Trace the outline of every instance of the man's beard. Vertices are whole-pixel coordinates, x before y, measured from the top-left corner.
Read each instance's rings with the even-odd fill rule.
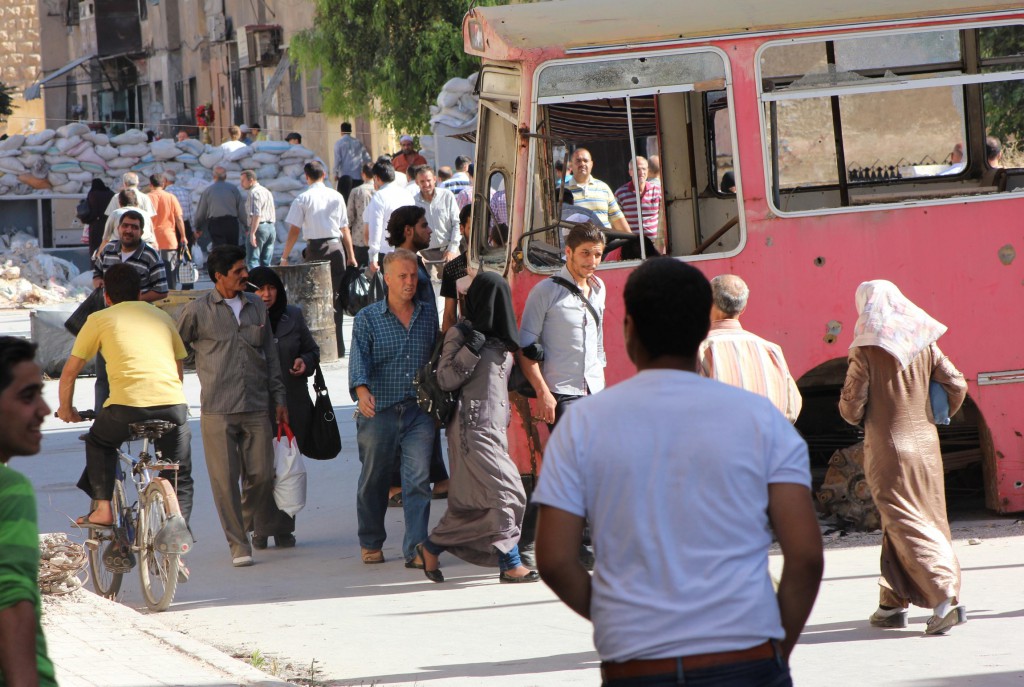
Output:
[[[137,249],[141,242],[141,238],[132,237],[128,239],[121,237],[121,243],[122,247],[133,249]]]

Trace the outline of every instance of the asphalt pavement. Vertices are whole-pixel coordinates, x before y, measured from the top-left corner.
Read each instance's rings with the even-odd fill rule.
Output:
[[[231,657],[256,657],[264,669],[296,684],[335,685],[539,686],[598,685],[600,680],[589,624],[565,608],[544,585],[499,585],[496,573],[441,556],[447,582],[433,585],[420,571],[404,569],[401,556],[402,510],[389,510],[385,565],[362,565],[356,536],[355,486],[359,470],[345,361],[324,370],[341,427],[344,450],[335,461],[308,461],[309,489],[306,509],[298,514],[297,548],[257,551],[253,568],[234,569],[213,505],[204,465],[198,418],[199,383],[194,375],[186,375],[185,390],[192,412],[196,497],[192,523],[198,541],[187,560],[192,573],[168,611],[152,615],[145,610],[136,575],[128,575],[116,606],[99,599],[48,604],[46,627],[62,685],[237,685],[282,684]],[[865,620],[877,604],[878,538],[862,537],[860,546],[827,550],[823,589],[792,663],[795,684],[819,687],[871,684],[910,687],[1010,686],[1024,684],[1024,651],[1020,648],[1024,611],[1024,527],[1011,518],[986,517],[982,520],[954,522],[955,547],[964,570],[963,599],[971,619],[942,638],[922,635],[928,611],[913,608],[907,630],[873,630]],[[44,426],[43,452],[37,457],[15,459],[12,466],[28,475],[38,492],[41,531],[64,532],[81,541],[67,517],[83,513],[88,501],[74,486],[85,460],[77,435],[85,429],[50,418]],[[81,379],[75,397],[84,408],[92,394],[92,379]],[[0,328],[27,329],[16,316],[0,317]],[[46,383],[46,398],[56,405],[56,381]],[[440,518],[445,501],[433,501],[432,522]],[[782,560],[773,554],[772,566],[777,572]]]

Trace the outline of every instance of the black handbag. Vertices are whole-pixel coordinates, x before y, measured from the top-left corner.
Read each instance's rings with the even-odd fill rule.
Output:
[[[302,452],[307,457],[317,460],[327,460],[335,458],[341,451],[342,445],[338,426],[332,403],[329,396],[322,371],[318,363],[315,371],[313,384],[315,399],[306,436],[305,447]]]
[[[429,361],[416,372],[413,383],[416,393],[417,404],[424,412],[432,417],[438,427],[447,426],[456,409],[459,395],[459,391],[448,391],[441,388],[437,378],[437,370],[444,342],[444,336],[439,336]]]
[[[64,324],[65,329],[73,335],[77,336],[83,327],[90,315],[105,308],[104,288],[100,287],[95,289],[76,309],[68,318]]]
[[[371,275],[365,270],[349,282],[345,311],[353,317],[364,307],[384,299],[385,295],[384,281],[380,269]]]

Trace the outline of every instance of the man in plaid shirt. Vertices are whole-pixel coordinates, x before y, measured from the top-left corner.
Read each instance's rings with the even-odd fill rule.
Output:
[[[385,521],[391,475],[397,457],[400,462],[405,526],[403,552],[407,568],[423,568],[423,561],[415,554],[415,546],[426,538],[431,496],[429,473],[434,441],[434,421],[418,407],[412,381],[417,370],[429,361],[438,329],[436,314],[416,299],[418,265],[414,252],[399,248],[384,257],[384,278],[388,288],[387,298],[362,309],[354,319],[349,377],[351,398],[357,401],[357,438],[361,470],[357,494],[358,533],[363,563],[384,563],[382,547],[386,538]]]

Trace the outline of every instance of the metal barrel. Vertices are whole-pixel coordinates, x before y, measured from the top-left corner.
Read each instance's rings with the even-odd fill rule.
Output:
[[[338,344],[334,320],[333,293],[329,261],[322,261],[292,265],[272,267],[284,284],[289,304],[301,306],[307,326],[320,348],[321,362],[337,361]]]

